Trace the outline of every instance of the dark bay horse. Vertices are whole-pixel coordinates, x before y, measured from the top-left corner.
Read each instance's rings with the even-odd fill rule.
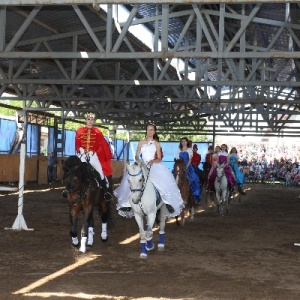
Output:
[[[177,224],[183,226],[185,221],[185,212],[188,211],[189,213],[190,219],[193,220],[194,216],[195,201],[190,188],[190,184],[185,173],[185,164],[183,159],[175,159],[174,162],[174,176],[178,187],[185,205],[185,209],[180,213],[181,222],[179,224],[178,217],[176,217]]]
[[[66,186],[67,197],[69,201],[71,227],[70,232],[72,239],[72,243],[75,247],[80,245],[79,251],[85,253],[86,251],[86,246],[92,246],[93,242],[94,228],[94,224],[93,213],[94,207],[97,207],[102,221],[102,229],[101,238],[104,243],[108,238],[107,231],[107,227],[110,215],[110,202],[106,201],[104,195],[104,190],[99,187],[95,171],[90,164],[83,162],[76,156],[71,156],[64,162],[64,174],[63,179]],[[79,242],[77,235],[77,225],[78,217],[80,212],[83,212],[83,224],[81,230],[81,241]],[[110,175],[108,179],[110,186],[111,194],[112,192],[112,179]]]

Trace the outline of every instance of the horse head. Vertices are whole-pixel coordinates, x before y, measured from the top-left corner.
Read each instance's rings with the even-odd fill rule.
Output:
[[[127,163],[126,166],[128,173],[128,180],[130,188],[132,201],[135,204],[139,203],[143,194],[144,188],[145,179],[143,169],[143,165],[142,161],[138,161],[131,165]]]
[[[185,175],[185,164],[183,159],[174,159],[174,175],[176,182],[177,186],[180,186],[183,182]]]
[[[91,180],[91,173],[88,169],[88,165],[85,163],[81,162],[81,160],[76,156],[70,156],[65,162],[63,167],[64,173],[63,177],[63,181],[66,187],[67,192],[70,194],[78,193],[82,194],[82,192],[85,188],[83,187],[88,186]]]

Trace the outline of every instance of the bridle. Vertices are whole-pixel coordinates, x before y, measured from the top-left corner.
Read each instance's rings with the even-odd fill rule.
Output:
[[[139,204],[140,208],[144,215],[145,217],[146,215],[142,206],[141,200],[144,193],[144,191],[148,181],[150,170],[149,168],[148,174],[146,180],[145,177],[143,173],[143,171],[142,169],[137,173],[133,174],[128,171],[128,176],[133,176],[131,177],[140,176],[138,175],[142,174],[142,181],[141,188],[139,188],[133,189],[130,184],[130,190],[132,193],[139,192],[140,192],[140,195],[138,203],[135,204]]]
[[[222,179],[225,175],[224,170],[224,166],[217,166],[217,169],[222,169],[222,173],[221,176],[216,175],[218,176],[216,176],[219,183],[220,183]]]
[[[175,165],[174,172],[178,171],[177,172],[177,173],[175,177],[175,179],[178,175],[179,181],[178,179],[177,186],[179,187],[183,184],[184,180],[184,176],[185,176],[184,172],[184,168],[183,170],[178,164],[176,167]],[[182,169],[182,173],[181,171]]]
[[[73,186],[74,176],[75,170],[68,170],[64,175],[64,180],[68,177],[70,177],[70,184],[71,188],[69,190],[67,187],[67,193],[71,195],[77,192],[77,195],[75,199],[73,199],[69,200],[70,204],[75,206],[78,205],[81,200],[86,196],[89,191],[91,187],[91,182],[83,189],[78,188],[80,189],[73,190]]]
[[[220,175],[219,177],[217,172],[216,178],[220,188],[221,188],[221,184],[222,180],[225,175],[224,168],[224,166],[221,166],[217,165],[217,169],[222,169],[221,177]]]
[[[142,168],[138,173],[134,174],[133,174],[128,171],[128,175],[133,177],[138,176],[141,174],[142,174],[142,188],[137,189],[133,189],[130,184],[130,190],[132,193],[139,192],[143,193],[145,188],[144,181],[145,183],[144,173],[143,175]]]

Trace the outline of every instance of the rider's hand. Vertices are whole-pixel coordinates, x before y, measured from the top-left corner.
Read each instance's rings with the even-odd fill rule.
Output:
[[[85,152],[83,148],[81,146],[79,149],[80,154],[83,155]]]

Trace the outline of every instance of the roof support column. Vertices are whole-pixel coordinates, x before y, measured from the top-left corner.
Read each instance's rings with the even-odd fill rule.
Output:
[[[0,6],[0,51],[3,51],[5,46],[5,40],[6,22],[6,7],[4,6]]]

